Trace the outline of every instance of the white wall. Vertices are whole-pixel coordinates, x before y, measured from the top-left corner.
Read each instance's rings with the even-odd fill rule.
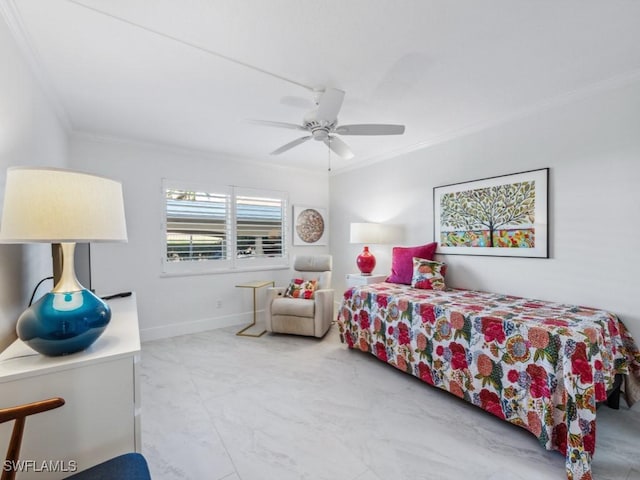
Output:
[[[8,26],[0,14],[0,208],[3,201],[7,166],[36,165],[65,166],[67,159],[67,134],[35,78],[24,60]],[[4,349],[15,337],[15,324],[18,316],[26,307],[33,288],[41,278],[51,275],[52,266],[50,245],[0,245],[0,350]]]
[[[366,167],[333,176],[330,181],[331,243],[335,258],[336,287],[344,289],[344,274],[356,271],[355,259],[361,247],[349,244],[349,223],[355,221],[383,221],[405,225],[406,231],[404,245],[414,245],[433,241],[433,187],[443,185],[546,167],[550,167],[550,259],[535,259],[449,255],[440,258],[449,264],[447,279],[448,285],[585,305],[611,310],[620,316],[640,340],[640,283],[637,278],[640,265],[640,153],[640,83],[609,91],[603,92],[474,134]],[[373,246],[378,259],[377,274],[389,271],[391,246]]]
[[[189,333],[229,325],[250,323],[252,315],[251,290],[235,288],[236,284],[252,280],[276,280],[278,286],[287,284],[292,274],[286,269],[236,273],[225,273],[189,276],[161,276],[162,236],[161,222],[164,205],[161,188],[163,178],[188,181],[271,189],[288,192],[290,205],[307,205],[328,208],[328,174],[310,174],[302,169],[298,170],[269,167],[218,154],[205,154],[149,145],[76,135],[71,140],[71,163],[74,168],[106,176],[123,182],[129,242],[125,244],[92,244],[92,268],[93,286],[99,295],[132,290],[137,292],[142,340]],[[328,246],[293,247],[290,254],[328,253]],[[264,291],[259,292],[258,302],[263,301]],[[221,308],[216,308],[219,300],[222,304]]]

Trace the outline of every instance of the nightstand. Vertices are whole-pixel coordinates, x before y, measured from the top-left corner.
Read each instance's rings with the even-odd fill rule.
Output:
[[[383,275],[377,274],[366,276],[359,274],[346,274],[346,282],[347,288],[351,288],[357,286],[361,286],[368,285],[376,283],[384,282],[387,276],[388,275]]]

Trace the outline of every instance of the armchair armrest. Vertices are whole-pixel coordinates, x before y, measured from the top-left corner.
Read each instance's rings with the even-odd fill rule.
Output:
[[[283,296],[287,288],[283,287],[268,287],[267,289],[268,303],[269,303],[275,298],[278,296]]]
[[[314,328],[316,337],[322,337],[328,330],[333,320],[334,306],[334,289],[320,289],[315,292],[315,314],[314,321],[315,325]]]
[[[272,325],[272,304],[274,299],[279,298],[283,296],[286,289],[285,287],[267,287],[267,295],[265,311],[265,329],[270,332],[274,331],[273,330]]]

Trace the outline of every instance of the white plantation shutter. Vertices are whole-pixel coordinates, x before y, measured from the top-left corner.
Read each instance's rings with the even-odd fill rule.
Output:
[[[228,232],[230,195],[201,192],[191,192],[170,189],[166,191],[167,247],[167,261],[224,260],[228,255],[229,237]]]
[[[192,273],[241,268],[288,266],[288,255],[286,245],[287,193],[236,187],[203,187],[165,180],[163,184],[164,220],[163,271],[169,273]]]
[[[238,265],[248,264],[247,260],[251,260],[255,264],[286,264],[287,255],[284,231],[287,219],[286,214],[286,193],[280,192],[235,187],[234,191],[235,211],[235,230]]]

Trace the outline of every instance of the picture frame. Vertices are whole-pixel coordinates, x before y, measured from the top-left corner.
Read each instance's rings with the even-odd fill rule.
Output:
[[[433,191],[434,225],[434,240],[438,243],[437,254],[446,254],[521,257],[536,258],[549,258],[549,200],[548,196],[549,168],[534,170],[435,187]]]
[[[293,207],[293,223],[292,228],[293,244],[299,246],[324,245],[328,245],[328,233],[327,210],[321,207],[314,207],[297,205]]]

